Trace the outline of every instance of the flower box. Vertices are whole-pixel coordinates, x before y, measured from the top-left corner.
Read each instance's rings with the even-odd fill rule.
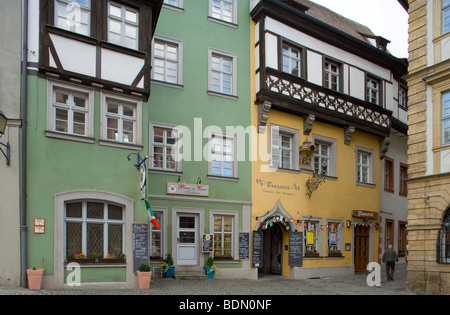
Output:
[[[328,257],[343,257],[342,253],[340,252],[335,252],[334,253],[330,253],[329,252]]]
[[[111,259],[104,258],[92,259],[82,259],[68,258],[67,261],[69,263],[73,262],[81,264],[124,264],[126,263],[126,259],[125,258]]]
[[[319,253],[311,252],[307,253],[305,253],[305,257],[319,257]]]

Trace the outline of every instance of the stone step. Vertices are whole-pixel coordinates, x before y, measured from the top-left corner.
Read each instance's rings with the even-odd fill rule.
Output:
[[[179,280],[202,280],[207,279],[207,277],[204,270],[203,270],[197,269],[199,270],[183,270],[179,271],[175,270],[174,277],[174,279]]]

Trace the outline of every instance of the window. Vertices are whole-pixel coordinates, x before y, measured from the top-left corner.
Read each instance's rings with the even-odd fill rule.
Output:
[[[90,36],[91,5],[91,0],[55,0],[55,26],[63,29],[84,35]]]
[[[163,221],[163,213],[158,211],[154,211],[154,214],[160,226],[160,230],[156,230],[154,226],[150,223],[150,229],[149,233],[150,237],[150,257],[154,259],[163,259],[163,254],[162,256],[163,250],[163,237],[162,233]]]
[[[386,219],[385,224],[385,250],[387,250],[389,245],[393,245],[394,243],[394,221]]]
[[[232,54],[209,49],[209,91],[216,95],[224,95],[233,96],[237,95],[237,75],[236,56]]]
[[[311,218],[307,219],[303,219],[304,224],[303,228],[304,238],[304,257],[319,257],[321,254],[321,241],[322,229],[321,225],[322,221],[318,219]]]
[[[336,162],[336,140],[334,139],[321,136],[317,135],[313,135],[313,142],[316,146],[317,150],[314,154],[314,171],[319,174],[323,173],[322,172],[322,167],[325,162],[326,164],[326,171],[325,176],[332,176],[337,177]]]
[[[151,130],[150,130],[152,139],[151,146],[154,152],[151,152],[151,156],[153,156],[153,163],[150,167],[151,169],[167,171],[177,171],[177,153],[178,151],[177,146],[177,142],[179,135],[179,131],[173,127],[166,125],[160,125],[152,123],[151,126]]]
[[[403,109],[407,110],[407,90],[405,88],[401,87],[399,88],[398,103],[399,107]]]
[[[208,174],[213,176],[226,177],[237,178],[236,144],[236,140],[234,135],[227,135],[216,133],[211,133],[209,143],[209,149],[210,153],[209,160],[209,170]]]
[[[442,98],[442,145],[446,145],[450,144],[450,92],[444,92]]]
[[[450,32],[450,0],[442,0],[442,32],[443,34],[448,32],[449,30]]]
[[[179,8],[183,8],[183,0],[164,0],[164,4],[175,7]]]
[[[139,47],[139,42],[138,38],[139,32],[139,12],[136,10],[122,5],[114,2],[108,2],[108,41],[115,44],[129,48],[137,50]]]
[[[329,221],[326,226],[327,230],[328,250],[328,256],[338,256],[338,257],[342,256],[342,232],[343,222],[341,221]]]
[[[301,49],[284,43],[282,45],[282,71],[289,74],[293,75],[297,77],[302,77],[302,70],[301,66],[302,62],[301,57]]]
[[[373,172],[374,164],[373,157],[374,155],[372,151],[365,149],[358,149],[357,147],[356,153],[357,183],[368,184],[373,184],[374,177]]]
[[[438,233],[438,237],[437,260],[438,263],[450,263],[450,209],[449,207],[444,215],[443,221],[442,228]]]
[[[65,205],[65,216],[64,220],[65,228],[65,258],[82,252],[86,254],[87,258],[90,258],[92,254],[102,254],[104,258],[109,254],[119,257],[124,251],[124,211],[122,206],[117,205],[105,202],[89,201],[79,201],[75,202],[67,202]]]
[[[366,98],[367,102],[377,105],[381,105],[381,87],[380,80],[374,78],[368,77],[366,83],[367,81],[366,88]]]
[[[179,43],[167,41],[157,38],[154,40],[153,58],[152,79],[169,83],[176,84],[181,84],[181,77],[180,73],[181,68],[180,45]]]
[[[109,99],[108,98],[106,106],[106,139],[119,142],[136,143],[136,105],[132,104],[128,104],[117,100]]]
[[[210,16],[213,20],[217,20],[233,24],[237,24],[237,10],[236,6],[237,6],[236,0],[210,0],[210,5],[209,12]]]
[[[385,191],[393,193],[394,191],[394,165],[393,160],[387,157],[385,157],[384,170],[384,189]]]
[[[324,85],[325,87],[335,91],[339,91],[340,89],[340,66],[338,63],[330,61],[326,59],[325,58],[324,71]]]
[[[408,167],[406,164],[400,163],[400,185],[399,194],[402,196],[407,196],[408,189],[407,186],[407,182],[405,181],[408,177]]]
[[[295,170],[299,170],[299,132],[300,131],[281,126],[272,125],[270,128],[270,150],[271,162],[270,164],[272,168],[276,169]]]
[[[218,215],[214,215],[214,258],[233,258],[233,216]]]
[[[53,131],[76,135],[84,136],[88,136],[89,110],[89,98],[87,94],[81,92],[66,90],[59,88],[54,88],[53,93]]]
[[[398,237],[398,255],[399,257],[403,257],[406,256],[407,244],[407,222],[399,222]]]

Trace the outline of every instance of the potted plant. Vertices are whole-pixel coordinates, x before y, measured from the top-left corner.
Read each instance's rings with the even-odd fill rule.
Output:
[[[30,269],[27,269],[27,273],[28,287],[31,290],[40,290],[44,273],[44,269],[38,269],[34,267]]]
[[[142,290],[149,289],[152,272],[150,270],[150,265],[143,262],[142,261],[137,272],[138,281],[139,289],[144,289]]]
[[[167,256],[166,260],[161,265],[164,269],[163,268],[163,273],[165,273],[167,279],[168,278],[173,278],[174,274],[175,268],[171,254],[172,253],[168,253]]]
[[[214,259],[210,256],[209,255],[206,266],[204,267],[205,269],[206,274],[208,279],[213,279],[214,275],[216,271],[218,272],[217,266],[214,263]]]

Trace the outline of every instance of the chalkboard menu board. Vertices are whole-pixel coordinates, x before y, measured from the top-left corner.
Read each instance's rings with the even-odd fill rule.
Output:
[[[249,233],[240,233],[239,236],[239,259],[249,259]]]
[[[148,236],[149,227],[148,224],[133,224],[133,260],[134,262],[133,267],[136,272],[139,268],[141,262],[148,264],[149,261],[148,242],[149,237]]]
[[[262,267],[262,251],[263,241],[262,237],[263,233],[259,231],[253,231],[253,267]]]
[[[302,232],[295,232],[291,231],[289,235],[289,265],[292,266],[302,266],[303,254],[302,255],[303,241],[303,236]]]
[[[203,234],[202,241],[203,239],[202,246],[202,252],[213,252],[213,235],[205,234]]]

